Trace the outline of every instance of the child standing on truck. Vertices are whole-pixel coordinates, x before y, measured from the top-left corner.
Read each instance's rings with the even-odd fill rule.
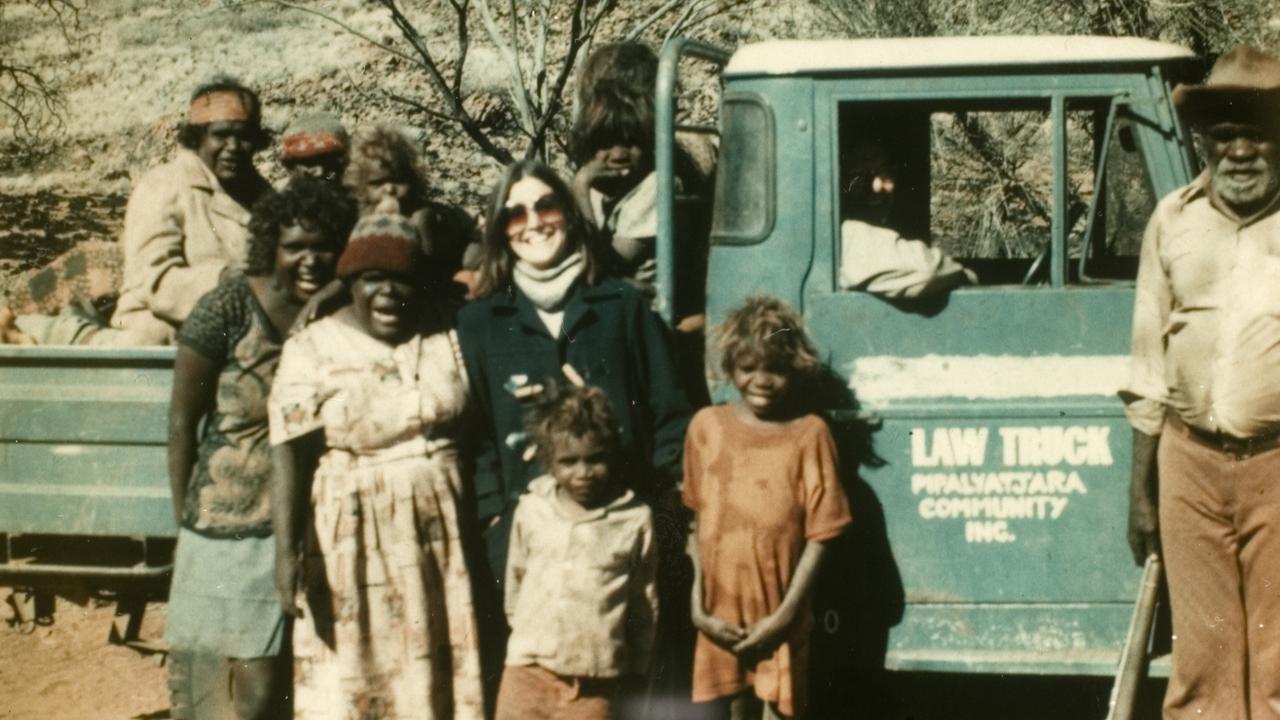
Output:
[[[575,162],[579,165],[573,181],[575,198],[591,220],[606,235],[621,263],[622,273],[652,296],[656,279],[657,177],[655,170],[655,99],[658,57],[642,43],[622,42],[602,45],[588,57],[579,76],[571,144]],[[676,134],[676,183],[682,195],[702,196],[707,194],[715,160],[715,149],[705,136]],[[683,236],[700,241],[682,252],[678,269],[682,276],[682,286],[699,297],[705,280],[705,236],[709,230],[708,219],[686,212],[677,220],[688,230]],[[690,298],[690,306],[679,310],[680,314],[701,313],[700,298]]]
[[[531,413],[529,430],[548,473],[532,481],[515,510],[505,581],[505,609],[511,628],[497,711],[497,720],[541,718],[612,718],[623,687],[635,687],[647,669],[654,644],[657,609],[657,559],[651,510],[611,472],[618,450],[618,428],[605,393],[596,387],[568,387],[552,396]]]
[[[847,499],[838,479],[835,444],[823,419],[803,409],[806,381],[815,377],[821,365],[799,317],[779,299],[755,295],[730,313],[717,332],[722,371],[741,394],[737,402],[704,408],[693,419],[686,438],[683,498],[696,515],[696,528],[688,543],[695,570],[691,615],[699,632],[694,660],[693,701],[717,701],[721,715],[735,719],[793,717],[804,713],[810,624],[809,599],[829,541],[842,533],[851,520]]]

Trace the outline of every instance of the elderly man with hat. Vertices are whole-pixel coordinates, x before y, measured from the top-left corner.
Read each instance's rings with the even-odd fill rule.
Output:
[[[178,130],[179,151],[173,160],[144,174],[132,193],[126,211],[122,242],[125,262],[123,290],[111,324],[125,335],[110,344],[172,344],[176,329],[200,297],[215,286],[226,269],[242,267],[246,256],[250,208],[270,187],[253,165],[253,154],[269,145],[269,135],[262,130],[260,104],[256,93],[230,78],[217,78],[194,91],[185,121]]]
[[[1123,394],[1134,433],[1128,540],[1139,563],[1151,554],[1162,553],[1167,573],[1174,631],[1173,664],[1164,705],[1164,717],[1224,720],[1280,718],[1280,59],[1248,47],[1237,47],[1218,59],[1204,85],[1178,86],[1173,101],[1197,137],[1208,167],[1198,178],[1160,201],[1146,229],[1137,279],[1130,382]]]

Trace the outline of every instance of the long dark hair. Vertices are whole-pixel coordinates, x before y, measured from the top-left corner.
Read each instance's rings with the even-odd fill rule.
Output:
[[[570,249],[582,251],[584,265],[583,278],[588,285],[595,285],[605,275],[605,254],[600,244],[599,235],[584,216],[567,184],[548,166],[536,160],[524,160],[509,165],[504,171],[491,196],[486,220],[476,297],[485,297],[510,286],[514,261],[506,231],[504,210],[512,185],[527,177],[533,177],[547,184],[564,211],[566,240]]]
[[[614,81],[602,81],[592,89],[590,102],[583,107],[581,114],[571,131],[570,144],[572,159],[580,165],[588,163],[597,150],[619,144],[638,146],[651,158],[654,145],[655,114],[652,91],[647,93]]]

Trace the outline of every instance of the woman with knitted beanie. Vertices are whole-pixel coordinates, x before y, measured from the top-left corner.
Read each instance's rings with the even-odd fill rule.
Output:
[[[295,718],[484,718],[472,584],[463,547],[462,488],[457,442],[467,401],[467,387],[453,324],[453,303],[423,282],[425,258],[416,226],[391,204],[360,219],[337,265],[337,275],[348,287],[350,303],[295,332],[285,343],[269,404],[270,434],[276,466],[273,518],[276,535],[276,593],[286,612],[295,616]]]

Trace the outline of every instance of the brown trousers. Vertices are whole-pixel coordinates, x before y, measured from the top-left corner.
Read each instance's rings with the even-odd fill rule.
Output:
[[[496,706],[496,720],[611,720],[615,717],[614,708],[618,686],[618,680],[560,676],[538,666],[505,666]]]
[[[1170,594],[1173,625],[1173,664],[1163,708],[1165,720],[1268,720],[1280,718],[1280,447],[1244,458],[1209,447],[1170,422],[1161,437],[1158,456],[1161,541]]]

